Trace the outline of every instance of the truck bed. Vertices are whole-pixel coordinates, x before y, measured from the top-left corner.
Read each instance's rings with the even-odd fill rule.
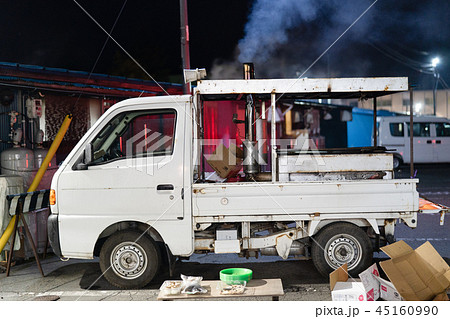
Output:
[[[294,215],[310,215],[331,214],[386,213],[394,218],[398,218],[398,213],[406,213],[417,212],[419,208],[419,197],[416,189],[417,179],[376,179],[372,180],[326,181],[300,182],[270,182],[258,183],[254,182],[236,183],[193,184],[193,211],[195,217],[210,217],[226,219],[231,216],[240,216],[244,219],[251,216],[260,216],[266,219],[280,220],[284,217],[291,220]]]

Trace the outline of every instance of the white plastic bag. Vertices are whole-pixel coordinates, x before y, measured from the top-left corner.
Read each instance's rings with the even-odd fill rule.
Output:
[[[182,293],[190,294],[203,293],[207,293],[207,289],[206,289],[201,286],[201,282],[203,278],[203,277],[186,276],[182,274],[181,273],[181,277],[183,281],[182,287],[183,287]]]

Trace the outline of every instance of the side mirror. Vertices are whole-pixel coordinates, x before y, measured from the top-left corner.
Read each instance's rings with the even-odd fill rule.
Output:
[[[84,156],[84,160],[76,165],[77,169],[78,170],[87,170],[90,163],[91,164],[93,161],[93,145],[90,143],[89,143],[85,145]]]
[[[90,143],[89,143],[85,145],[84,156],[84,163],[88,165],[93,162],[93,145]]]

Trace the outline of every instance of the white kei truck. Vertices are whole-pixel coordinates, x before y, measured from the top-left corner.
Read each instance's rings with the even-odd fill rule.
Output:
[[[52,178],[51,213],[48,220],[49,239],[55,253],[61,258],[91,259],[98,255],[101,269],[109,283],[123,289],[133,289],[145,286],[154,278],[164,263],[171,270],[177,258],[186,258],[195,253],[236,253],[246,258],[260,255],[278,255],[285,259],[294,256],[312,260],[320,273],[326,275],[346,262],[351,275],[357,275],[371,264],[374,251],[394,240],[395,223],[402,222],[412,228],[416,227],[419,208],[419,196],[416,189],[417,179],[394,179],[392,155],[382,148],[315,150],[282,149],[277,139],[277,121],[270,121],[270,114],[276,114],[282,102],[303,99],[370,98],[407,90],[407,78],[256,79],[249,77],[239,80],[201,80],[201,70],[197,70],[197,84],[191,95],[134,98],[117,103],[103,114],[72,150]],[[204,117],[204,106],[210,101],[244,101],[245,120],[221,118],[222,123],[233,125],[245,124],[243,171],[245,179],[207,179],[204,149],[204,127],[210,119]],[[258,140],[262,131],[256,128],[265,121],[268,134],[266,165],[260,163]],[[231,157],[224,147],[232,168],[240,159]]]

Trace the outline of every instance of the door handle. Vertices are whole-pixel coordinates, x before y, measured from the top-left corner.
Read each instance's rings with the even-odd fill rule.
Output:
[[[174,185],[170,184],[159,184],[161,185],[157,185],[157,190],[174,190]]]
[[[432,140],[427,140],[427,144],[432,144]]]
[[[436,140],[436,144],[441,144],[441,140]]]

